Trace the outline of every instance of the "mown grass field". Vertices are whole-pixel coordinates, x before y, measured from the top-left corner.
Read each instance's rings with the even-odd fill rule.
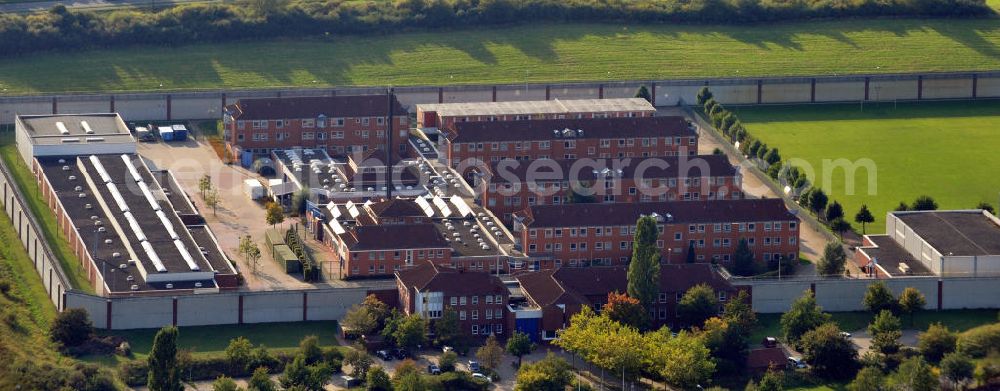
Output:
[[[749,26],[691,26],[598,24],[560,24],[372,36],[348,36],[325,39],[303,39],[192,45],[172,48],[134,47],[66,53],[47,53],[0,59],[0,94],[75,91],[179,90],[209,88],[250,88],[286,86],[387,85],[585,81],[734,76],[821,75],[856,73],[980,70],[1000,69],[1000,18],[974,20],[935,20],[897,19],[816,21]]]
[[[784,159],[799,159],[812,167],[816,176],[812,183],[821,185],[828,179],[831,187],[824,190],[843,205],[848,218],[853,224],[853,217],[862,204],[867,204],[877,221],[866,228],[869,233],[884,233],[885,215],[903,201],[910,203],[919,195],[929,195],[937,201],[941,209],[973,208],[983,200],[996,207],[1000,193],[1000,177],[995,169],[1000,166],[1000,133],[995,130],[1000,117],[1000,101],[980,101],[975,102],[939,102],[866,104],[863,113],[859,104],[837,105],[784,106],[741,108],[736,111],[749,131],[771,147],[778,147]],[[874,182],[869,187],[869,171],[860,167],[850,176],[842,167],[823,173],[823,161],[838,159],[863,163],[870,160]],[[848,189],[852,178],[854,185],[853,192]]]

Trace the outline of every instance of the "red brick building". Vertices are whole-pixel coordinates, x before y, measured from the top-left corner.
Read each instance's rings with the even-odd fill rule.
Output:
[[[533,268],[540,269],[599,264],[606,265],[624,265],[630,260],[636,221],[641,216],[655,216],[662,234],[656,245],[662,249],[664,263],[685,263],[690,248],[694,248],[696,262],[714,261],[728,266],[741,239],[746,239],[757,262],[768,262],[783,257],[797,257],[799,252],[799,237],[798,219],[788,210],[781,199],[743,199],[730,200],[675,202],[657,202],[626,204],[604,204],[600,203],[533,206],[515,214],[514,231]]]
[[[384,95],[356,96],[269,98],[241,99],[225,108],[224,117],[225,137],[228,151],[235,159],[245,161],[243,153],[248,153],[255,157],[268,156],[272,150],[299,147],[311,149],[322,149],[335,156],[341,156],[385,148],[387,127],[386,118],[389,109],[388,98]],[[407,112],[397,100],[393,99],[393,136],[394,152],[396,156],[406,152],[409,128]]]
[[[581,197],[591,202],[622,203],[665,201],[691,201],[742,198],[741,176],[737,168],[730,164],[725,155],[699,155],[640,158],[587,159],[567,160],[542,159],[527,161],[506,159],[494,164],[477,178],[481,203],[508,224],[512,223],[511,214],[527,207],[537,205],[555,205],[572,203],[574,197]]]
[[[627,267],[564,268],[520,274],[516,278],[523,293],[523,298],[512,298],[510,307],[512,322],[515,329],[528,334],[536,341],[548,341],[554,339],[557,331],[569,325],[570,319],[584,307],[590,307],[599,313],[611,292],[625,292],[627,288]],[[714,290],[720,303],[720,313],[725,302],[736,295],[740,289],[733,286],[709,264],[675,264],[661,266],[660,291],[649,313],[653,328],[665,326],[673,328],[681,326],[677,311],[677,304],[688,289],[699,284],[706,284]],[[520,299],[522,303],[512,303]]]
[[[430,320],[432,332],[435,320],[440,318],[445,309],[449,308],[456,311],[459,317],[460,330],[467,335],[483,337],[493,334],[501,338],[505,335],[507,304],[510,292],[499,278],[491,274],[478,272],[466,272],[428,262],[415,267],[395,272],[400,308],[405,315],[418,314]]]
[[[472,122],[456,123],[453,130],[445,130],[444,137],[439,137],[439,151],[443,151],[453,167],[487,166],[505,159],[524,160],[546,159],[619,158],[659,157],[696,154],[698,149],[696,127],[682,117],[639,117],[632,118],[564,119],[530,120],[502,122]]]
[[[620,99],[580,99],[562,100],[558,99],[539,101],[473,102],[426,104],[416,104],[417,127],[423,129],[443,128],[452,129],[454,124],[461,122],[487,122],[554,119],[609,118],[624,118],[653,116],[656,110],[651,103],[641,98],[624,98]]]

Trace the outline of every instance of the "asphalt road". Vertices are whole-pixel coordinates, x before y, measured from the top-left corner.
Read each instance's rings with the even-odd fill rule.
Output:
[[[122,7],[162,7],[168,5],[173,5],[187,3],[197,3],[214,2],[219,0],[74,0],[72,1],[51,1],[29,2],[6,3],[0,4],[0,12],[21,13],[43,11],[60,4],[64,5],[68,8],[77,9],[106,9]]]

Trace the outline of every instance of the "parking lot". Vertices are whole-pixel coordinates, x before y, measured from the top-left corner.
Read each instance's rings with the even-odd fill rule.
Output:
[[[258,290],[308,288],[315,285],[300,281],[297,277],[286,274],[272,259],[264,243],[264,231],[270,227],[266,224],[262,205],[250,199],[243,191],[243,181],[257,176],[239,166],[224,165],[208,143],[189,139],[182,142],[144,142],[139,144],[138,153],[152,163],[151,167],[170,170],[206,220],[229,257],[236,261],[245,279],[247,289]],[[253,267],[242,257],[238,250],[240,237],[250,234],[261,249],[262,255],[255,272]],[[199,195],[198,183],[204,174],[211,175],[213,187],[218,191],[220,201],[215,211],[206,205]],[[290,223],[286,220],[285,227]]]

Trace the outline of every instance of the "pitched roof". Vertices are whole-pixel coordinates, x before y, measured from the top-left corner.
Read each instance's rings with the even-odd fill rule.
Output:
[[[427,112],[435,112],[441,117],[459,116],[501,115],[571,113],[612,112],[655,112],[656,110],[651,103],[641,98],[617,98],[615,99],[573,99],[563,100],[559,99],[527,101],[475,102],[467,102],[424,104],[416,105],[418,109]]]
[[[412,200],[406,199],[394,198],[389,200],[377,202],[369,206],[374,214],[379,217],[424,217],[426,216],[418,205]]]
[[[396,278],[408,289],[414,288],[421,291],[445,292],[449,295],[505,294],[509,293],[507,288],[499,278],[488,273],[478,272],[468,272],[448,267],[437,265],[431,262],[427,262],[417,266],[395,272]]]
[[[549,205],[536,205],[515,213],[515,217],[522,219],[523,224],[531,228],[585,226],[622,225],[634,224],[641,215],[650,215],[654,213],[664,217],[664,223],[696,223],[778,221],[797,220],[796,216],[789,211],[781,199],[742,199],[736,200],[684,201],[651,202],[639,203],[592,203]]]
[[[588,298],[598,296],[603,297],[612,292],[625,292],[627,288],[627,267],[621,266],[611,267],[566,267],[523,274],[516,276],[524,294],[540,307],[556,304],[592,304]],[[686,291],[696,285],[704,283],[716,290],[733,291],[735,288],[708,264],[701,263],[697,264],[661,264],[660,291],[668,294]]]
[[[234,119],[243,120],[287,119],[296,118],[317,118],[321,115],[331,118],[338,117],[372,117],[385,116],[387,112],[387,99],[385,95],[358,95],[356,96],[309,97],[263,98],[248,98],[240,99],[234,104],[227,106],[226,109]],[[393,97],[394,115],[399,116],[408,116],[406,109]]]
[[[443,239],[433,224],[425,223],[426,224],[372,225],[354,227],[341,236],[351,251],[361,251],[407,249],[446,248],[451,247]]]
[[[675,117],[647,117],[591,119],[559,119],[483,122],[462,122],[454,124],[454,130],[449,132],[449,137],[454,142],[477,142],[535,140],[551,140],[595,138],[675,137],[696,137],[697,135],[693,127],[682,117]],[[565,129],[569,131],[573,136],[563,136]]]
[[[546,174],[553,173],[562,175],[562,179],[583,181],[594,180],[607,170],[606,174],[616,178],[636,178],[638,173],[643,179],[690,177],[728,177],[736,175],[738,169],[730,163],[725,155],[699,155],[695,156],[683,156],[636,158],[578,159],[541,159],[525,162],[513,159],[505,159],[491,164],[491,172],[490,181],[494,183],[507,183],[509,178],[517,178],[521,183],[530,179],[529,173]],[[555,166],[560,167],[556,171]],[[620,174],[615,170],[621,170]]]

